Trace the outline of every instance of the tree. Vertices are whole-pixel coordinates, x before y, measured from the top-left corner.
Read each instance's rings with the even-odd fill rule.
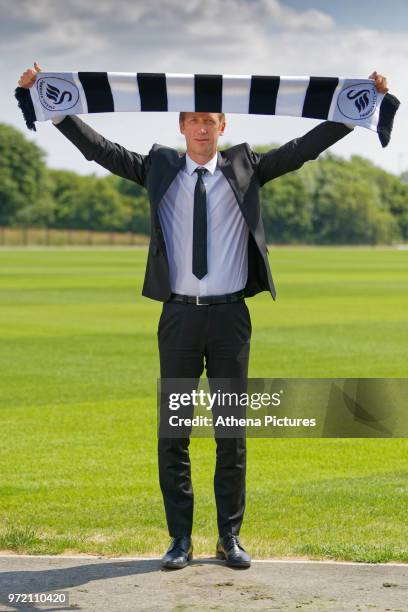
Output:
[[[126,220],[126,210],[125,201],[107,178],[99,178],[93,175],[87,176],[79,176],[71,172],[56,170],[50,170],[50,176],[51,192],[56,203],[55,212],[55,227],[75,229],[89,229],[105,231],[122,230]]]
[[[377,167],[370,161],[360,156],[353,156],[350,161],[325,151],[316,161],[306,163],[297,171],[286,174],[266,184],[260,192],[261,205],[267,239],[279,243],[307,242],[325,244],[390,243],[397,240],[408,240],[408,172],[397,176]],[[63,170],[47,170],[42,150],[13,127],[0,124],[0,225],[41,226],[61,228],[113,231],[128,231],[149,234],[150,224],[150,209],[146,191],[134,182],[114,175],[99,178],[94,175],[82,176]],[[272,145],[253,148],[257,152],[262,153],[280,146]]]
[[[11,126],[4,124],[0,124],[0,225],[26,226],[31,225],[37,225],[44,226],[52,222],[53,217],[54,203],[50,195],[45,161],[45,152],[34,143],[30,141],[18,130]]]
[[[294,172],[266,184],[261,191],[261,202],[265,231],[268,240],[273,242],[284,243],[304,242],[308,240],[312,228],[310,208],[307,191],[299,173]]]
[[[327,154],[324,158],[319,160],[314,183],[314,192],[311,196],[313,207],[312,219],[313,227],[313,234],[316,242],[326,244],[355,244],[362,243],[375,244],[380,242],[389,243],[400,237],[398,225],[383,196],[380,181],[372,176],[372,171],[374,167],[370,162],[363,168],[359,160],[353,160],[349,162],[331,154]]]
[[[115,188],[121,196],[125,219],[124,223],[123,230],[148,235],[150,231],[150,207],[145,189],[133,181],[128,180],[114,175],[109,175],[105,180]]]

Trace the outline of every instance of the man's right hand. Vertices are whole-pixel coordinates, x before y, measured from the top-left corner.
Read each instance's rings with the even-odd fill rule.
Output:
[[[20,77],[18,84],[21,87],[25,88],[29,88],[33,86],[36,80],[37,73],[41,71],[41,69],[37,62],[34,62],[34,69],[32,68],[27,69]]]

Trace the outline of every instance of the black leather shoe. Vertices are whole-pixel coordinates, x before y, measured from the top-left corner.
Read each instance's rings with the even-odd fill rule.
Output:
[[[192,538],[189,536],[182,536],[180,537],[174,537],[166,553],[162,559],[162,567],[168,569],[181,569],[187,566],[187,564],[193,559],[193,551]]]
[[[226,560],[226,564],[231,567],[249,568],[251,564],[251,560],[250,557],[240,542],[239,536],[234,534],[229,534],[219,538],[217,543],[216,552],[216,558]]]

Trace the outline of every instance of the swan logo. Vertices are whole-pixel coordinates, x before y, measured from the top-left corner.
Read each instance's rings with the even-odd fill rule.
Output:
[[[73,107],[77,104],[79,97],[79,92],[77,86],[70,81],[57,77],[42,77],[37,82],[37,89],[40,101],[43,107],[50,111],[64,111]]]
[[[377,94],[374,86],[366,83],[359,84],[347,87],[339,94],[337,104],[339,111],[344,117],[355,120],[368,118],[374,113],[377,99]]]

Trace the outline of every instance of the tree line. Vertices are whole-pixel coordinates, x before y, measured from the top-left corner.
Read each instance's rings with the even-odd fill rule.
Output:
[[[311,163],[307,163],[299,170],[285,175],[266,184],[261,191],[261,204],[267,241],[272,243],[343,244],[386,244],[408,240],[408,172],[398,176],[381,169],[364,157],[354,155],[349,161],[327,151]],[[47,167],[43,150],[12,126],[0,123],[0,226],[13,227],[44,227],[62,229],[80,229],[148,234],[150,226],[149,207],[146,191],[135,183],[113,175],[98,177],[94,174],[83,176],[70,171],[52,169]],[[279,145],[253,148],[258,151],[265,151]]]

